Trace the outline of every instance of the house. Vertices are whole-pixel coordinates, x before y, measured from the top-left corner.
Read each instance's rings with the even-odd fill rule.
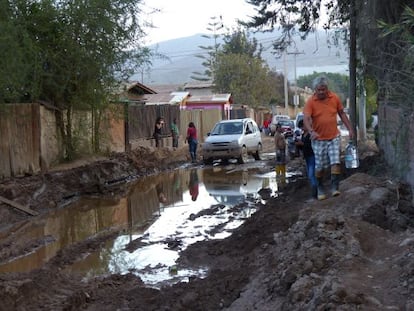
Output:
[[[221,94],[204,95],[196,96],[190,95],[188,99],[184,103],[181,107],[182,110],[193,110],[197,109],[206,110],[210,110],[215,109],[221,111],[223,118],[228,119],[230,118],[230,113],[231,107],[233,100],[231,93]]]
[[[149,94],[142,96],[141,100],[147,105],[173,104],[177,104],[181,107],[190,96],[191,95],[187,92],[170,92],[172,93],[158,94]]]
[[[150,94],[154,94],[158,93],[154,90],[138,82],[134,82],[127,84],[125,83],[121,85],[121,89],[120,96],[121,99],[133,102],[137,102],[141,101],[143,96]]]
[[[214,94],[213,89],[214,84],[210,81],[195,81],[197,82],[186,83],[184,86],[184,91],[186,91],[190,92],[193,96],[212,95]]]
[[[165,94],[174,92],[179,91],[185,91],[182,84],[152,84],[148,86],[157,93],[160,94]]]

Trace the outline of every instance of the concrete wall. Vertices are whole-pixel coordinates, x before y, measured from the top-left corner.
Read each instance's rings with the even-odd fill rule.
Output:
[[[414,113],[403,109],[395,105],[387,103],[380,103],[378,111],[378,123],[379,145],[380,149],[383,151],[386,162],[391,166],[395,176],[408,183],[411,185],[412,189],[414,189]]]

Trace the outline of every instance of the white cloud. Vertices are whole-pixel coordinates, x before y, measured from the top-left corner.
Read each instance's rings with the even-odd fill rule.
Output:
[[[147,9],[151,7],[161,10],[161,12],[152,14],[148,18],[156,28],[152,29],[148,29],[148,36],[146,39],[149,45],[157,42],[189,36],[199,33],[208,33],[207,29],[212,17],[217,17],[222,16],[223,23],[226,28],[231,28],[236,26],[236,19],[247,20],[249,16],[256,15],[253,7],[245,2],[245,0],[146,0]]]

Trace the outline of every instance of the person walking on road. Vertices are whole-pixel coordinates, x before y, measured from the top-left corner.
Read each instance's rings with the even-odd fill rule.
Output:
[[[331,177],[331,184],[332,196],[336,196],[340,194],[339,189],[339,178],[341,173],[340,162],[340,152],[341,146],[340,133],[337,127],[337,117],[338,115],[349,131],[349,138],[352,139],[354,135],[353,129],[337,94],[329,90],[328,85],[328,81],[326,77],[320,76],[313,81],[314,94],[307,101],[304,108],[304,126],[311,136],[312,146],[315,156],[315,174],[317,182],[317,196],[318,200],[323,200],[327,198],[323,186],[323,179],[325,172],[330,169]]]
[[[198,142],[197,135],[197,130],[193,122],[190,122],[188,126],[186,138],[186,142],[188,142],[189,146],[189,152],[191,157],[191,161],[194,163],[196,163],[197,158],[197,154],[196,156]]]
[[[315,175],[315,158],[312,146],[310,134],[306,129],[303,124],[303,120],[298,121],[298,127],[300,131],[304,130],[301,134],[301,138],[296,141],[296,145],[303,155],[306,165],[306,169],[307,175],[311,185],[311,194],[313,199],[317,199],[317,181]]]

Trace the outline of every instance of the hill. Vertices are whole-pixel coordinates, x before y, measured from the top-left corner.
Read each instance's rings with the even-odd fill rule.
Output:
[[[131,80],[141,81],[146,84],[179,84],[192,81],[191,76],[193,71],[203,71],[204,67],[201,65],[202,59],[196,56],[204,52],[198,46],[207,46],[213,44],[212,39],[207,39],[200,34],[162,42],[149,47],[161,54],[166,56],[169,59],[154,59],[150,72],[143,75],[139,74],[134,75]],[[346,73],[348,66],[348,52],[346,47],[342,46],[337,47],[329,43],[326,32],[321,31],[311,34],[305,41],[297,37],[296,43],[296,47],[291,47],[288,51],[286,58],[287,75],[289,80],[294,80],[295,74],[295,63],[297,77],[315,72],[329,72]],[[278,58],[273,54],[271,45],[273,40],[277,39],[277,32],[271,33],[258,33],[254,35],[263,46],[265,50],[262,55],[272,70],[284,71],[284,62],[283,58]]]

